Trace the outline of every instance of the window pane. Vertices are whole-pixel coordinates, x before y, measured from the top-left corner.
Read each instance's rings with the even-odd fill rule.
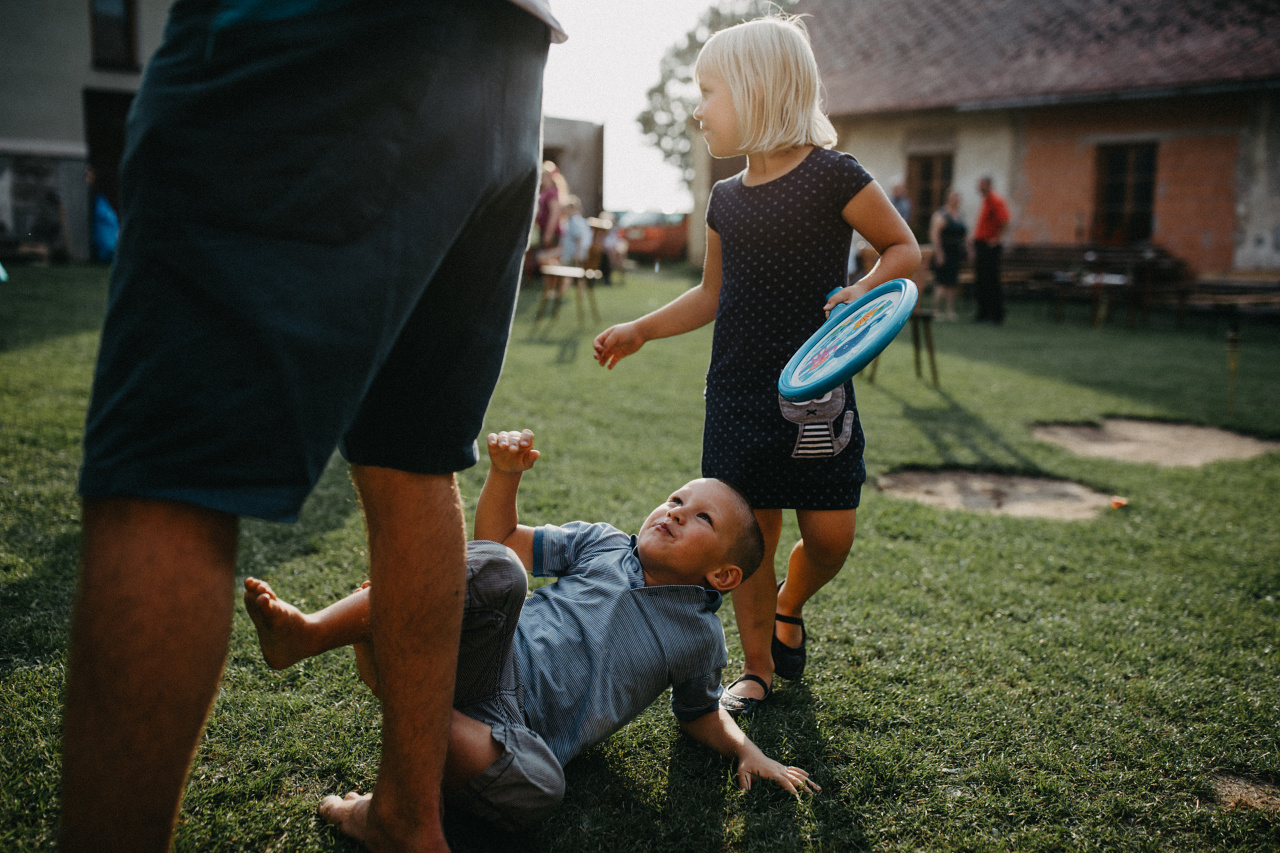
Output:
[[[1151,237],[1156,163],[1156,144],[1145,144],[1100,146],[1097,153],[1097,174],[1093,239],[1100,242],[1120,245],[1147,240]]]
[[[133,71],[138,69],[136,53],[135,20],[135,0],[90,0],[91,41],[94,67],[108,69]]]

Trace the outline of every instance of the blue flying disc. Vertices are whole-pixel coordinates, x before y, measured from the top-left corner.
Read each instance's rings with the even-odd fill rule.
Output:
[[[906,324],[917,304],[919,291],[911,280],[899,278],[880,285],[851,303],[843,303],[834,307],[825,323],[800,347],[781,373],[778,382],[780,396],[795,402],[815,399],[838,387],[868,364],[888,346]]]

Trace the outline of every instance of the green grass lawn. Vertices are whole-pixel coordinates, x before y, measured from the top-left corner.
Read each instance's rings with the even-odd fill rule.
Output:
[[[682,735],[661,699],[628,729],[569,764],[564,808],[537,830],[515,839],[462,821],[452,829],[458,850],[883,850],[1273,850],[1280,846],[1280,815],[1253,809],[1224,810],[1214,799],[1213,778],[1224,773],[1274,785],[1280,776],[1280,454],[1191,470],[1085,459],[1032,439],[1031,424],[1121,415],[1212,424],[1267,438],[1280,437],[1280,329],[1245,322],[1233,412],[1227,413],[1226,319],[1197,317],[1180,330],[1163,314],[1130,331],[1120,318],[1091,329],[1081,307],[1056,325],[1044,303],[1013,303],[1005,327],[935,323],[941,389],[915,379],[909,335],[885,352],[874,384],[857,380],[871,477],[905,466],[960,466],[1072,479],[1130,502],[1090,523],[1018,519],[928,508],[865,489],[856,543],[846,568],[805,611],[812,641],[808,676],[779,684],[775,696],[745,727],[768,753],[811,770],[824,791],[797,801],[772,785],[736,791],[727,762]],[[0,850],[51,849],[56,835],[60,716],[68,614],[77,560],[79,440],[106,289],[99,268],[17,268],[0,288],[0,807]],[[602,518],[632,530],[672,487],[699,473],[701,390],[711,330],[653,344],[607,373],[589,357],[596,324],[578,328],[572,304],[552,323],[533,324],[534,290],[523,292],[506,368],[489,413],[489,429],[533,427],[544,455],[522,486],[522,520],[532,523]],[[338,652],[277,674],[262,665],[248,618],[239,609],[222,689],[192,773],[175,844],[178,850],[354,850],[315,817],[321,796],[373,785],[379,756],[379,710],[357,679],[351,654]],[[356,586],[366,576],[362,527],[344,465],[335,459],[296,526],[244,523],[240,572],[263,577],[303,608],[320,608]],[[605,323],[627,319],[667,301],[690,282],[676,270],[662,276],[634,272],[625,285],[596,291]],[[460,476],[470,509],[483,479],[484,463]],[[732,678],[741,662],[730,606],[725,609]],[[797,536],[787,524],[781,554]]]

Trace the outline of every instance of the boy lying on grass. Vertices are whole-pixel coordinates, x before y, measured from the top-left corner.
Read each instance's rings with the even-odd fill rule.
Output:
[[[531,527],[519,524],[516,501],[521,476],[539,457],[530,431],[489,434],[490,468],[476,510],[475,541],[468,544],[466,600],[444,782],[447,801],[510,829],[536,822],[555,809],[563,797],[565,763],[636,718],[670,685],[672,710],[686,733],[737,762],[738,785],[747,790],[756,778],[772,779],[791,793],[820,790],[804,770],[769,759],[719,706],[721,669],[728,663],[723,630],[716,613],[722,594],[735,588],[762,560],[763,539],[749,504],[724,481],[697,478],[679,489],[650,514],[634,538],[605,523]],[[369,631],[368,585],[315,614],[305,614],[277,597],[265,582],[248,577],[244,599],[268,664],[276,669],[341,646],[354,645],[360,675],[377,695],[378,684]],[[361,838],[364,810],[350,793],[345,800],[327,797],[320,812],[346,833]],[[559,578],[527,598],[526,572]]]

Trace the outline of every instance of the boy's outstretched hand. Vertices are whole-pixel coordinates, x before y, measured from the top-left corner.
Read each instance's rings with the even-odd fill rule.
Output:
[[[522,431],[504,431],[488,434],[488,448],[492,467],[504,473],[516,474],[529,470],[540,456],[540,451],[533,449],[534,433],[530,430],[526,429]]]
[[[815,793],[821,789],[809,776],[808,772],[798,767],[784,765],[763,753],[742,731],[725,710],[718,708],[691,721],[680,721],[681,728],[696,740],[727,756],[735,758],[738,763],[736,774],[739,787],[748,791],[756,779],[770,779],[792,794]]]
[[[784,765],[760,753],[740,760],[736,773],[739,787],[744,790],[750,790],[755,779],[769,779],[775,782],[792,794],[815,793],[822,789],[810,778],[808,772],[798,767]]]

